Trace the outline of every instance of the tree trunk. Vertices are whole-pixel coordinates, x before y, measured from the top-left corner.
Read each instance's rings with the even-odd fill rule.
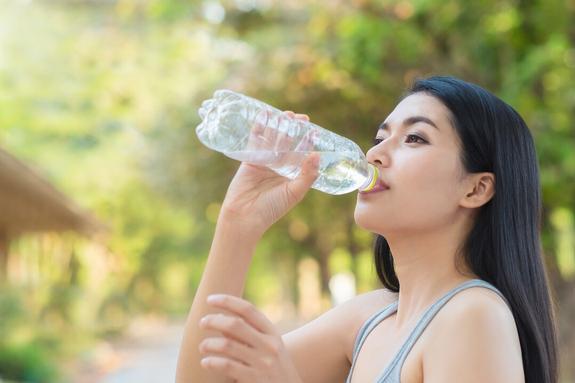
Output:
[[[8,234],[4,231],[0,230],[0,282],[4,282],[7,278],[9,250],[9,239]]]
[[[352,270],[351,271],[356,279],[356,281],[359,281],[358,268],[358,260],[359,246],[355,238],[354,233],[354,228],[355,222],[352,215],[346,223],[347,241],[347,246],[351,259],[351,266]]]
[[[323,296],[330,296],[329,283],[331,277],[329,269],[329,260],[330,252],[326,249],[322,248],[319,250],[318,259],[320,275],[320,281],[322,293]]]

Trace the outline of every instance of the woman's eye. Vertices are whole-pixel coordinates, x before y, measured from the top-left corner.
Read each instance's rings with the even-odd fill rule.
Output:
[[[414,138],[416,140],[420,140],[420,143],[426,143],[426,141],[422,138],[417,135],[415,135],[411,134],[407,136],[408,141],[410,138]]]
[[[411,143],[427,143],[427,141],[419,136],[418,135],[410,134],[406,136],[406,142]],[[373,141],[373,142],[374,147],[386,139],[384,138],[375,138]]]

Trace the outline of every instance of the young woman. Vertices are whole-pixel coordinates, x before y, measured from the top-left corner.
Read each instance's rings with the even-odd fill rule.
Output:
[[[358,193],[355,215],[356,224],[376,234],[375,265],[384,288],[364,294],[333,308],[302,327],[282,335],[256,307],[241,298],[253,250],[264,232],[303,198],[317,176],[317,157],[309,156],[299,177],[291,181],[261,167],[242,164],[230,185],[221,210],[205,271],[191,308],[180,351],[177,374],[177,382],[254,382],[449,383],[557,383],[557,346],[553,309],[540,247],[539,233],[541,204],[537,158],[531,134],[521,117],[507,104],[480,87],[451,77],[434,77],[418,81],[376,131],[375,144],[367,153],[367,160],[381,169],[378,188],[368,193]]]

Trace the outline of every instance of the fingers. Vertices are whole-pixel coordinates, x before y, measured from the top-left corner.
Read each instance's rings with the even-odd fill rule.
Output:
[[[292,149],[294,151],[305,151],[313,147],[315,141],[316,135],[314,130],[310,130],[300,142],[299,142],[297,147]],[[294,118],[302,120],[309,121],[309,117],[305,114],[296,114],[290,111],[283,112],[292,118]]]
[[[220,337],[205,338],[200,344],[199,349],[200,352],[207,357],[215,355],[216,356],[225,356],[241,362],[246,365],[251,365],[253,360],[257,360],[257,355],[256,350],[232,339]]]
[[[274,134],[273,129],[265,129],[269,121],[269,117],[267,111],[264,110],[259,112],[254,119],[254,124],[251,129],[247,147],[247,149],[252,150],[259,150],[267,148],[273,141],[274,138],[269,135]]]
[[[317,178],[319,174],[319,165],[321,159],[319,153],[312,152],[303,161],[300,174],[293,180],[287,184],[287,190],[288,194],[292,200],[291,203],[296,203],[302,200]]]
[[[317,132],[313,130],[311,130],[307,132],[303,138],[294,149],[295,152],[304,152],[313,151],[316,142],[318,137],[317,136]]]
[[[277,120],[275,121],[276,127],[277,132],[278,132],[275,143],[274,150],[277,153],[281,156],[290,151],[294,141],[290,133],[293,129],[293,117],[285,113],[283,113],[277,117]]]
[[[285,111],[283,112],[287,114],[291,117],[294,118],[301,119],[309,121],[310,120],[308,115],[304,114],[297,114],[292,111]]]
[[[277,357],[283,345],[277,331],[271,322],[254,306],[249,302],[234,296],[222,294],[208,296],[208,302],[212,307],[221,309],[233,315],[221,314],[212,314],[204,316],[200,322],[200,326],[205,329],[215,330],[221,333],[221,337],[206,338],[200,344],[199,349],[201,354],[206,355],[201,362],[203,367],[217,371],[242,382],[250,382],[255,381],[253,377],[254,369],[261,371],[266,368],[266,356]]]
[[[262,125],[259,122],[255,121],[257,122],[252,126],[246,147],[247,150],[252,150],[256,149],[261,146],[261,142],[263,138],[264,139],[263,135],[264,129]]]
[[[304,182],[304,184],[308,184],[308,182],[310,187],[311,186],[319,174],[319,166],[321,158],[319,153],[313,152],[307,156],[303,162],[301,172],[298,176],[294,181]]]
[[[251,130],[247,148],[250,150],[272,150],[278,153],[289,152],[292,143],[292,139],[288,134],[290,124],[290,120],[296,116],[293,112],[281,114],[277,116],[267,110],[260,110],[254,118],[254,125]]]
[[[236,316],[232,316],[223,314],[211,314],[203,317],[200,323],[200,328],[207,330],[213,330],[221,332],[225,337],[233,339],[254,348],[265,346],[265,343],[262,337],[262,333],[258,332],[255,328],[251,326],[243,319]]]
[[[209,305],[226,310],[240,317],[257,330],[265,334],[276,335],[276,330],[274,326],[263,313],[262,313],[251,303],[241,298],[235,296],[222,294],[215,294],[208,297],[207,302]]]
[[[253,381],[253,372],[249,367],[239,362],[224,357],[210,356],[202,359],[201,363],[202,367],[218,372],[235,380],[233,381],[244,382]]]
[[[276,156],[274,164],[281,167],[289,166],[290,164],[293,166],[297,166],[301,160],[301,156],[294,155],[293,151],[297,151],[293,144],[300,144],[293,140],[299,130],[298,122],[295,120],[309,120],[308,116],[300,114],[296,114],[291,111],[286,111],[281,114],[272,122],[274,125],[274,131],[278,132],[274,139],[274,144],[273,149]]]
[[[255,125],[252,129],[252,136],[249,140],[254,142],[248,147],[251,149],[272,149],[278,153],[289,152],[293,143],[292,137],[288,133],[290,130],[290,122],[286,120],[281,114],[272,120],[270,118],[269,111],[263,110],[255,118]],[[290,119],[297,119],[309,121],[309,117],[304,114],[296,114],[290,110],[282,113]],[[268,128],[268,124],[272,124],[273,128]]]

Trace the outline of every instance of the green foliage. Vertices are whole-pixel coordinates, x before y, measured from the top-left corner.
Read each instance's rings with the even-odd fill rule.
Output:
[[[0,341],[0,379],[20,382],[41,383],[58,382],[59,372],[54,359],[51,355],[55,345],[44,336],[38,331],[34,331],[33,327],[38,325],[26,310],[26,303],[22,292],[8,286],[4,286],[0,291],[0,331],[3,335]]]
[[[17,292],[12,289],[4,288],[0,294],[0,334],[9,334],[10,331],[17,327],[20,321],[26,317],[26,310]]]
[[[52,361],[48,357],[47,351],[43,351],[32,344],[23,346],[0,346],[0,378],[12,380],[25,383],[49,383],[58,381],[58,375]]]

